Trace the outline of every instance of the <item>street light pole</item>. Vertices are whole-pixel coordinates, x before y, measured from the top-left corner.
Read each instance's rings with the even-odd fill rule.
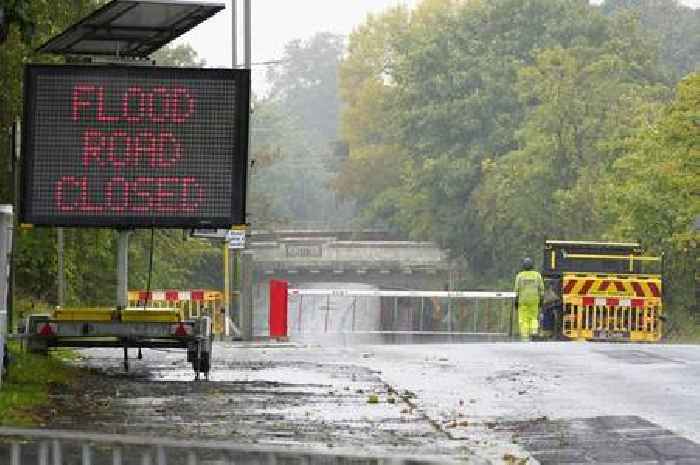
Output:
[[[249,70],[251,69],[252,55],[251,50],[251,0],[244,0],[244,34],[245,38],[244,49],[244,67]]]
[[[237,278],[239,293],[238,297],[240,313],[240,321],[241,339],[249,341],[253,339],[253,326],[254,312],[252,272],[252,255],[247,250],[244,256],[237,250],[234,263],[240,267],[241,276]],[[252,67],[251,28],[252,13],[251,10],[251,0],[244,0],[244,16],[243,20],[244,34],[244,68],[250,71]],[[249,179],[248,167],[246,167],[246,193],[248,193]],[[248,145],[250,154],[251,138],[249,129],[248,136]],[[252,121],[252,108],[248,108],[249,114]]]
[[[232,68],[236,68],[238,64],[238,56],[237,52],[238,42],[238,30],[237,23],[238,19],[237,14],[237,4],[238,0],[231,0],[232,27]]]
[[[252,295],[252,282],[244,281],[239,274],[239,268],[243,276],[247,276],[245,267],[250,266],[249,261],[242,260],[240,249],[229,249],[229,244],[225,242],[224,247],[225,311],[225,335],[230,336],[230,319],[235,319],[240,328],[240,335],[242,340],[252,340],[252,320],[253,316]],[[252,65],[251,32],[251,0],[243,0],[242,11],[243,39],[243,68],[250,70]],[[232,68],[238,68],[238,17],[237,0],[231,0],[232,24]],[[248,181],[249,177],[246,166],[246,194],[248,191]],[[248,136],[248,144],[250,147],[250,130]],[[245,225],[235,225],[240,227]]]

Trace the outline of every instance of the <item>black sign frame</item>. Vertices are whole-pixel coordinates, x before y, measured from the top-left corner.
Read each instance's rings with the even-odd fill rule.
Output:
[[[246,223],[247,174],[249,154],[250,94],[251,78],[250,69],[216,69],[114,65],[73,65],[27,64],[25,68],[24,91],[24,123],[22,128],[21,195],[19,214],[20,222],[37,226],[111,228],[120,229],[147,228],[229,228],[235,225]],[[47,73],[53,75],[73,76],[80,79],[103,78],[110,76],[125,76],[138,79],[188,79],[230,81],[234,83],[236,107],[233,124],[234,130],[231,160],[231,213],[226,216],[170,216],[163,214],[147,216],[111,215],[104,214],[50,215],[35,213],[32,184],[36,177],[34,169],[34,153],[35,125],[31,116],[36,111],[37,78]]]

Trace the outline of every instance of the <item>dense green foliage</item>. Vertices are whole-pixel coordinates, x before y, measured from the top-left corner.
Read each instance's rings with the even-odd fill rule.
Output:
[[[95,2],[88,0],[1,0],[3,5],[16,20],[11,23],[6,41],[0,44],[0,203],[14,203],[14,182],[12,170],[11,145],[11,128],[15,120],[21,116],[22,108],[22,84],[24,64],[30,62],[58,62],[56,57],[39,55],[33,50],[89,11]],[[43,301],[54,289],[56,263],[55,246],[52,239],[55,235],[51,230],[27,232],[17,231],[15,260],[19,266],[15,267],[16,283],[20,289],[17,294],[20,298],[27,297],[26,305],[31,306],[33,301]]]
[[[306,41],[294,40],[287,44],[280,63],[268,70],[269,93],[255,100],[252,124],[252,152],[255,163],[250,181],[249,221],[259,228],[292,223],[298,225],[345,225],[351,216],[352,208],[335,200],[335,194],[328,185],[337,167],[338,151],[336,145],[340,108],[340,99],[338,93],[338,67],[344,48],[342,37],[328,33],[317,33]]]
[[[22,91],[23,67],[25,63],[33,61],[57,61],[55,57],[41,56],[33,50],[89,11],[93,0],[0,0],[0,5],[6,9],[7,14],[12,20],[9,24],[9,31],[6,41],[0,44],[0,203],[12,203],[12,179],[10,171],[10,128],[15,120],[22,114]]]
[[[677,80],[690,73],[697,70],[700,59],[700,8],[691,9],[673,1],[665,0],[661,1],[653,0],[606,0],[602,6],[603,12],[610,15],[631,14],[638,18],[643,28],[651,34],[659,49],[659,60],[669,80]]]
[[[370,18],[350,36],[347,55],[341,66],[341,94],[345,102],[341,130],[350,154],[334,184],[338,192],[359,202],[365,222],[387,225],[415,239],[431,239],[448,248],[466,271],[463,284],[469,286],[509,282],[522,256],[540,257],[543,238],[574,239],[640,239],[650,250],[667,253],[672,294],[679,305],[687,306],[692,289],[693,256],[697,253],[698,234],[691,231],[693,219],[700,214],[697,126],[693,116],[700,114],[699,74],[690,74],[675,90],[676,78],[700,67],[697,43],[700,21],[697,12],[668,0],[660,2],[611,2],[600,7],[576,0],[498,0],[493,2],[425,0],[413,11],[399,7]]]

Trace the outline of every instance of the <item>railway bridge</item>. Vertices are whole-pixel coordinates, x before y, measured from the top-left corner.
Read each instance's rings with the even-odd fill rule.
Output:
[[[273,279],[289,281],[291,287],[303,288],[314,287],[331,287],[404,290],[447,290],[449,280],[449,266],[448,253],[431,242],[397,240],[385,231],[373,230],[354,231],[328,230],[278,230],[253,232],[248,240],[247,249],[241,254],[247,271],[243,276],[241,294],[243,308],[248,305],[254,309],[253,334],[264,334],[267,330],[265,313],[268,307],[269,282]]]

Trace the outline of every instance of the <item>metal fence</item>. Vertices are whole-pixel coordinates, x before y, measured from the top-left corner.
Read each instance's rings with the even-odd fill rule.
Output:
[[[335,449],[333,453],[311,452],[291,447],[270,447],[250,445],[236,445],[228,441],[201,441],[151,438],[133,435],[101,434],[66,431],[27,430],[0,428],[0,464],[5,465],[236,465],[423,465],[453,462],[445,457],[406,458],[396,457],[387,458],[368,456]]]
[[[512,335],[514,312],[513,302],[515,294],[511,292],[423,291],[406,291],[354,289],[289,289],[288,328],[291,337],[325,334],[393,334],[449,336],[508,337]]]

